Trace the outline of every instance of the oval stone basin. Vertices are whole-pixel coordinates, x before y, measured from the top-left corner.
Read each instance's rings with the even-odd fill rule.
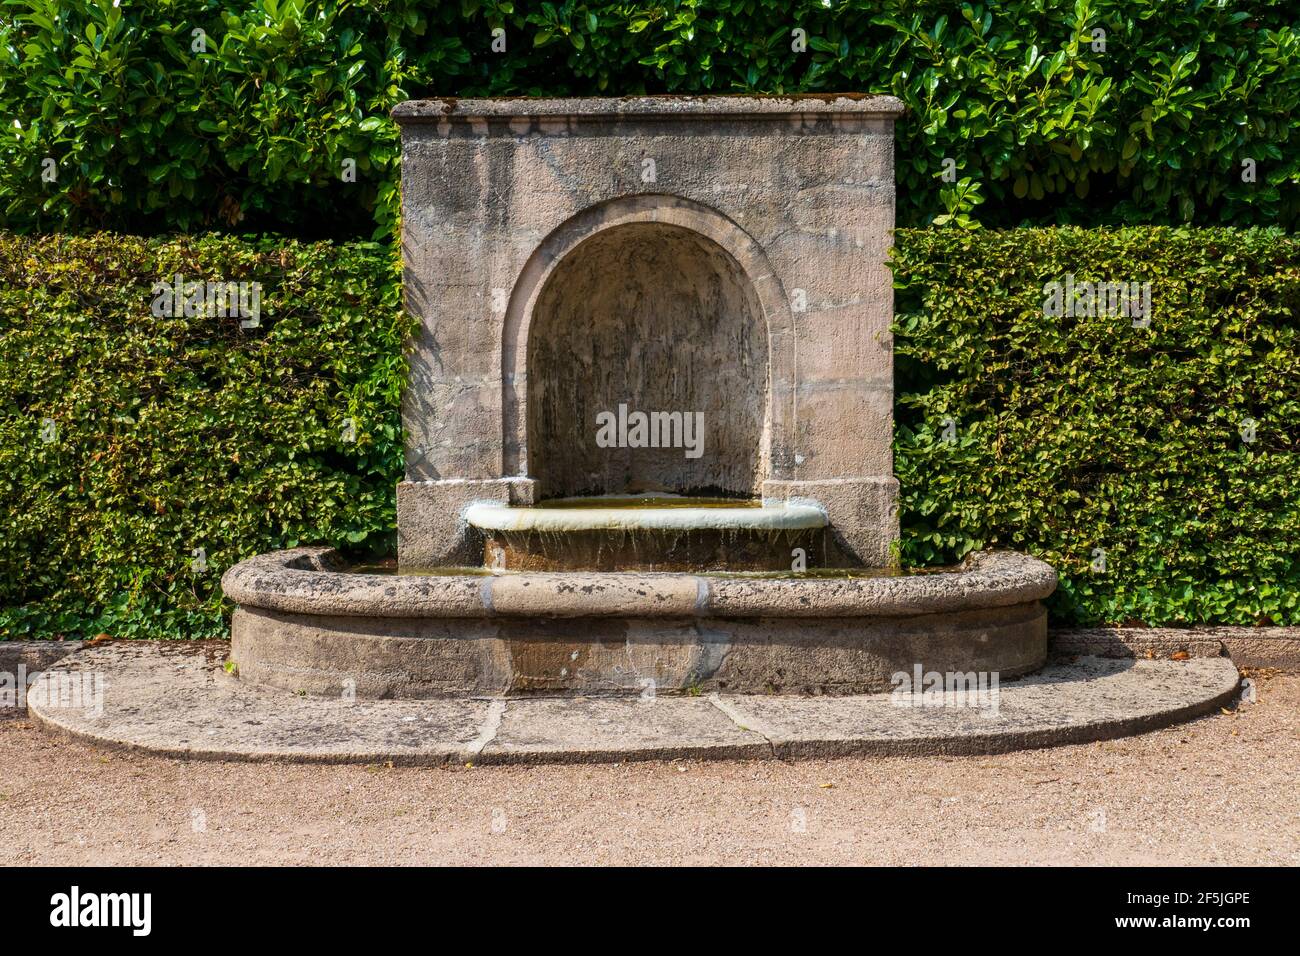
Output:
[[[911,673],[919,661],[929,670],[997,672],[1005,682],[1041,667],[1047,656],[1046,612],[1041,602],[1055,589],[1056,573],[1042,561],[1010,551],[972,554],[962,565],[929,573],[831,578],[709,576],[698,573],[529,572],[477,575],[392,576],[350,573],[341,556],[328,548],[302,548],[249,558],[225,573],[222,589],[235,604],[231,651],[239,679],[308,694],[355,693],[356,698],[411,698],[490,694],[640,694],[649,679],[660,692],[799,693],[864,693],[890,691],[897,671]]]

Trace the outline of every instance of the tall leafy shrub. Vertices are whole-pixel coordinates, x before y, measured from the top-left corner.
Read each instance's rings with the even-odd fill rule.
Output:
[[[14,229],[267,230],[306,236],[391,238],[397,209],[398,137],[387,112],[399,101],[416,96],[589,95],[862,91],[897,94],[909,109],[898,128],[899,222],[905,226],[950,221],[993,225],[1171,223],[1295,226],[1300,212],[1300,147],[1292,117],[1300,111],[1300,36],[1292,0],[1010,0],[994,4],[937,0],[681,0],[515,3],[511,0],[120,0],[0,0],[0,225]]]
[[[405,375],[402,343],[408,330],[390,253],[374,245],[334,246],[214,237],[147,241],[108,233],[86,238],[22,238],[0,234],[0,636],[110,633],[116,636],[222,636],[226,627],[218,577],[231,564],[254,553],[308,542],[384,550],[393,544],[395,486],[403,467],[398,406]],[[248,319],[157,307],[155,283],[185,282],[260,282],[260,314]]]
[[[942,563],[987,546],[1023,549],[1049,560],[1063,576],[1053,607],[1058,620],[1081,622],[1300,624],[1300,254],[1300,241],[1275,231],[1152,228],[1011,231],[899,230],[894,254],[898,391],[895,468],[902,486],[903,556],[908,564]],[[1071,282],[1150,282],[1150,320],[1095,309],[1053,316],[1049,285]]]

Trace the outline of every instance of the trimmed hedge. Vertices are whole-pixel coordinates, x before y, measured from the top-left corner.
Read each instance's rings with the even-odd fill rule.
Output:
[[[1300,36],[1293,0],[1074,0],[959,4],[944,0],[689,0],[514,3],[509,0],[174,0],[116,5],[105,0],[5,0],[0,11],[0,226],[18,230],[271,231],[311,238],[392,237],[397,209],[398,141],[388,110],[415,96],[562,95],[855,91],[896,93],[910,108],[898,129],[899,224],[959,223],[1279,225],[1293,229],[1300,217],[1300,141],[1291,118],[1300,113]],[[1255,162],[1255,181],[1242,181],[1245,160]],[[341,178],[348,160],[356,162],[355,182]],[[498,28],[506,50],[492,51]]]
[[[310,542],[384,550],[394,544],[395,486],[403,470],[398,402],[405,375],[402,345],[409,323],[399,305],[400,282],[388,251],[367,243],[341,247],[212,237],[148,241],[110,234],[81,239],[0,236],[0,636],[222,636],[228,627],[218,577],[232,563],[255,552]],[[178,273],[186,280],[261,282],[260,322],[208,315],[154,316],[155,282],[174,283]]]
[[[1277,232],[1132,228],[1119,230],[899,231],[894,259],[898,285],[896,469],[902,485],[903,559],[910,564],[946,563],[980,547],[1017,547],[1049,559],[1063,574],[1053,616],[1065,622],[1300,623],[1300,241]],[[0,235],[0,636],[218,636],[226,625],[216,581],[229,564],[263,550],[320,542],[378,552],[393,545],[394,488],[402,473],[399,397],[405,374],[401,343],[410,326],[398,307],[398,280],[389,251],[372,245],[333,246],[214,238],[143,241],[109,234],[87,239],[25,239]],[[264,284],[260,326],[202,315],[155,318],[152,285],[178,273],[187,279],[258,280]],[[1076,280],[1152,282],[1151,327],[1120,316],[1045,316],[1043,284]],[[207,571],[191,570],[193,548],[205,548]],[[1105,549],[1105,571],[1092,570],[1096,549]],[[1245,418],[1255,420],[1253,442],[1241,437]],[[343,437],[346,417],[355,423],[355,442]]]
[[[1154,625],[1208,622],[1300,625],[1300,240],[1274,231],[1152,229],[1084,230],[1068,228],[1003,232],[899,231],[895,253],[898,389],[895,467],[903,489],[904,561],[939,563],[988,546],[1024,549],[1053,563],[1063,578],[1052,608],[1057,620],[1085,623],[1139,621]],[[1081,281],[1150,281],[1152,308],[1147,329],[1120,315],[1056,317],[1046,314],[1044,286]]]

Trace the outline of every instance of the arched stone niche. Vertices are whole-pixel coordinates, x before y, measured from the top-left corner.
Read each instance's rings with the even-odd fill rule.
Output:
[[[527,343],[527,475],[536,481],[538,498],[661,491],[755,498],[762,489],[768,399],[768,342],[762,310],[752,283],[735,258],[714,241],[684,226],[643,220],[598,230],[570,250],[549,274],[533,308]]]

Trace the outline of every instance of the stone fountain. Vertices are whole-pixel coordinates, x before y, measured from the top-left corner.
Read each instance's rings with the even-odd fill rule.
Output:
[[[231,643],[99,641],[51,666],[31,688],[27,711],[42,728],[101,745],[187,758],[422,764],[988,752],[1107,739],[1214,712],[1237,694],[1237,667],[1199,644],[1169,659],[1139,659],[1119,641],[1049,661],[1044,600],[1057,584],[1052,567],[1014,551],[975,554],[959,567],[912,573],[897,567],[897,484],[892,475],[891,278],[886,263],[894,212],[893,125],[901,107],[892,97],[828,96],[406,102],[394,112],[403,132],[403,250],[408,307],[421,319],[405,398],[406,478],[398,487],[398,566],[378,574],[327,548],[303,548],[248,558],[222,577],[234,613]]]
[[[252,558],[224,575],[225,593],[237,602],[231,651],[241,680],[312,694],[370,697],[675,692],[857,693],[889,690],[891,674],[915,667],[999,673],[1004,681],[1039,669],[1048,656],[1044,600],[1056,585],[1051,567],[1010,551],[975,555],[960,567],[920,574],[897,569],[897,482],[892,473],[892,286],[887,261],[894,215],[893,126],[902,104],[891,97],[842,96],[412,101],[394,110],[403,138],[402,248],[408,308],[421,320],[405,396],[406,478],[398,487],[398,574],[358,573],[327,549],[301,549]]]

